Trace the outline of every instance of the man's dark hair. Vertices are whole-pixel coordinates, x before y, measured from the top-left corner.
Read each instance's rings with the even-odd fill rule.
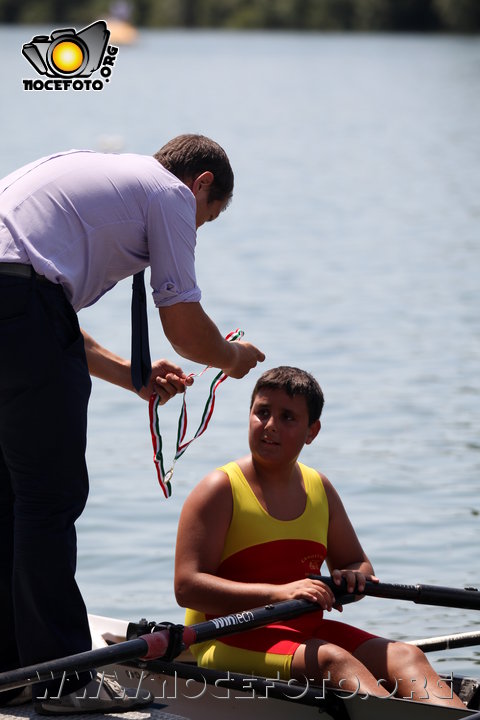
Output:
[[[281,366],[269,370],[263,373],[257,381],[252,394],[250,408],[251,408],[258,393],[263,389],[268,389],[283,390],[291,397],[300,395],[305,397],[307,405],[309,417],[309,425],[319,419],[324,405],[324,396],[320,386],[313,376],[307,372],[295,367]]]
[[[228,158],[223,148],[214,141],[202,135],[194,134],[183,134],[172,139],[157,152],[154,156],[162,165],[183,182],[188,183],[204,172],[208,171],[212,172],[214,179],[210,187],[208,201],[223,200],[229,200],[233,195],[234,175]]]

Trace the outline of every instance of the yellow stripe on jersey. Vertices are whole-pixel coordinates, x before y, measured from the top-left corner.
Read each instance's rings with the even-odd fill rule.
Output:
[[[302,473],[307,497],[305,510],[300,516],[292,520],[279,520],[268,514],[258,500],[236,462],[232,462],[218,469],[223,471],[229,476],[233,499],[233,512],[232,521],[227,536],[222,557],[222,561],[239,551],[251,546],[275,540],[302,539],[319,542],[326,548],[329,521],[328,502],[320,475],[317,471],[298,462]]]

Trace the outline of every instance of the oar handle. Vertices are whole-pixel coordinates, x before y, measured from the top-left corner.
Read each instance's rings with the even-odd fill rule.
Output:
[[[394,584],[379,582],[366,581],[365,588],[361,594],[381,598],[406,600],[414,603],[467,609],[480,610],[480,592],[474,588],[463,589],[421,584],[412,585]],[[336,596],[343,596],[347,591],[347,583],[343,578],[339,586],[331,578],[317,575],[309,576],[317,579],[329,586]]]

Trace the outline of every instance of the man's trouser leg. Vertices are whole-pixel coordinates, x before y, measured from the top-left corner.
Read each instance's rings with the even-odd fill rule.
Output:
[[[0,275],[0,498],[2,506],[0,528],[0,635],[4,649],[0,650],[0,668],[5,669],[28,665],[88,650],[91,646],[86,609],[74,578],[76,566],[76,536],[74,524],[84,508],[88,493],[88,478],[85,461],[87,407],[91,384],[86,363],[83,341],[76,316],[59,286],[33,279],[16,278]],[[87,683],[90,676],[86,673],[79,678],[69,678],[61,693],[69,692]],[[57,681],[48,685],[49,692],[55,693],[60,685]]]

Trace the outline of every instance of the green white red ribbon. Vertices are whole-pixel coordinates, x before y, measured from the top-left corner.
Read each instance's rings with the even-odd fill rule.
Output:
[[[152,394],[149,403],[149,411],[150,429],[154,454],[153,459],[160,485],[166,498],[170,497],[172,492],[171,483],[175,463],[184,453],[192,442],[205,432],[211,419],[215,403],[215,395],[218,387],[228,376],[221,370],[214,378],[210,386],[209,394],[203,412],[200,423],[193,437],[184,443],[187,427],[186,386],[183,395],[182,406],[178,423],[176,446],[176,452],[170,469],[165,473],[163,458],[163,444],[160,429],[158,411],[160,400],[158,394]],[[226,336],[226,341],[234,341],[240,339],[244,334],[243,330],[237,329]],[[212,366],[207,366],[199,373],[192,373],[187,377],[200,377]]]

